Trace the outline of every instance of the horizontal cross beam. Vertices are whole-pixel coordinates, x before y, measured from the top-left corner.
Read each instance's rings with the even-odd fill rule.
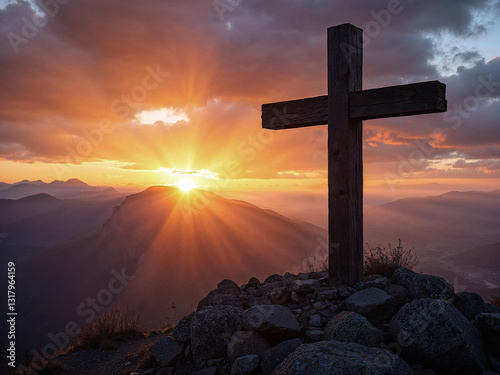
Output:
[[[447,102],[445,97],[446,85],[438,81],[424,82],[352,92],[349,95],[349,118],[356,120],[363,120],[443,112],[447,111]],[[303,99],[272,103],[262,105],[262,127],[275,130],[328,124],[328,95]]]

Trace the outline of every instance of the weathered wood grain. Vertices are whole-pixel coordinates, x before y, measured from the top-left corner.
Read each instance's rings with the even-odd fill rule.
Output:
[[[446,85],[438,81],[426,82],[372,89],[349,93],[349,115],[351,119],[364,120],[415,115],[442,112],[446,112],[447,108],[446,93]],[[262,105],[262,127],[275,130],[320,125],[326,125],[328,121],[328,95],[267,104]]]
[[[328,29],[328,183],[329,189],[328,196],[329,218],[329,276],[330,282],[339,285],[352,285],[363,280],[363,176],[362,153],[362,121],[350,118],[349,109],[349,93],[361,91],[362,87],[362,65],[363,61],[362,40],[362,30],[350,24],[345,24]]]

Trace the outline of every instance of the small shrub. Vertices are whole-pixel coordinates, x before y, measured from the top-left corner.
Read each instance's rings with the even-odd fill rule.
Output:
[[[493,305],[498,306],[500,307],[500,289],[498,292],[498,296],[492,296],[489,302],[489,303]]]
[[[133,311],[120,312],[115,306],[109,311],[101,314],[87,327],[83,328],[78,340],[74,345],[73,350],[92,350],[97,349],[110,350],[115,349],[114,342],[119,341],[126,341],[144,337],[144,329],[140,323],[140,316],[136,316]]]
[[[409,250],[404,250],[401,238],[397,247],[391,250],[391,246],[389,243],[389,250],[379,247],[371,248],[365,252],[364,259],[364,275],[369,276],[375,274],[381,275],[390,278],[396,269],[402,267],[411,269],[418,264],[418,259],[412,252],[413,249]]]
[[[305,259],[304,270],[306,273],[319,272],[328,272],[329,269],[328,264],[328,257],[322,260],[318,260],[314,254],[312,257],[309,257],[307,253],[305,253]]]

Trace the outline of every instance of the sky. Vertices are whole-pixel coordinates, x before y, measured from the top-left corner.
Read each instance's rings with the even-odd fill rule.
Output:
[[[326,94],[326,28],[348,22],[364,29],[363,89],[438,79],[447,85],[448,113],[364,121],[363,126],[364,185],[416,184],[432,182],[498,187],[500,183],[500,1],[474,0],[392,0],[388,1],[234,0],[195,1],[167,0],[46,0],[35,2],[0,0],[0,181],[11,183],[25,179],[49,181],[77,178],[91,184],[112,186],[174,184],[185,179],[211,190],[281,190],[323,186],[327,176],[327,126],[275,131],[261,129],[261,104]]]

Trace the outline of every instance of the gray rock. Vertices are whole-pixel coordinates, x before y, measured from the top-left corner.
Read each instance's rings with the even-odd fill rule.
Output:
[[[246,355],[248,356],[243,356],[236,359],[232,365],[230,375],[250,375],[254,374],[259,367],[259,355]]]
[[[297,337],[300,331],[300,326],[295,316],[289,308],[279,305],[263,305],[259,306],[254,306],[243,313],[242,318],[242,322],[246,329],[256,331],[263,334],[264,336],[279,340]]]
[[[186,360],[190,361],[192,358],[192,356],[191,345],[187,345],[186,349],[184,351],[184,356]]]
[[[485,303],[485,311],[483,312],[490,313],[500,313],[500,306],[493,305],[489,303]]]
[[[328,288],[328,290],[324,290],[319,292],[317,292],[317,299],[323,301],[333,301],[337,299],[338,297],[338,289],[336,288]]]
[[[486,347],[492,354],[496,355],[500,355],[500,314],[488,313],[479,313],[474,320],[474,326],[480,330],[485,340]]]
[[[329,322],[325,330],[324,339],[326,341],[336,340],[337,341],[357,343],[369,347],[379,347],[384,342],[385,336],[383,332],[375,327],[363,316],[354,312],[349,312],[345,311],[338,314]]]
[[[395,310],[401,306],[402,306],[405,300],[409,293],[407,289],[405,287],[398,285],[396,285],[392,284],[388,286],[383,290],[391,296],[391,304],[394,306]]]
[[[167,336],[160,339],[150,348],[151,352],[158,363],[161,367],[172,366],[174,365],[182,359],[184,350],[184,346],[176,341],[171,337]]]
[[[213,367],[208,367],[191,373],[191,375],[215,375],[217,372],[217,367],[215,366],[211,366]]]
[[[365,288],[372,287],[383,289],[387,287],[389,283],[387,277],[378,277],[378,278],[371,280],[367,281],[365,284]]]
[[[197,312],[193,317],[191,321],[191,347],[195,364],[200,367],[209,359],[224,357],[226,355],[227,347],[230,339],[239,326],[240,317],[243,312],[243,309],[227,306],[209,306]]]
[[[291,295],[292,291],[290,287],[286,286],[283,287],[275,288],[271,291],[266,294],[269,298],[273,304],[286,304],[291,299]]]
[[[232,305],[240,295],[241,293],[240,289],[237,284],[230,280],[226,279],[218,284],[217,288],[213,290],[204,298],[200,301],[196,309],[199,310],[206,306],[227,305]],[[216,297],[220,295],[226,295],[225,297]],[[237,298],[228,297],[229,294]]]
[[[293,285],[292,288],[298,295],[304,295],[312,293],[314,293],[315,290],[321,286],[319,281],[315,279],[308,279],[304,280],[295,280]]]
[[[477,373],[485,368],[485,360],[482,337],[480,333],[450,302],[440,299],[419,299],[403,306],[390,322],[390,332],[401,346],[402,357],[412,362],[427,366],[439,373],[444,372],[467,375]]]
[[[323,340],[324,332],[323,330],[319,329],[310,329],[306,331],[305,334],[306,339],[308,339],[308,342],[316,342],[321,341]]]
[[[267,296],[275,290],[288,287],[287,282],[290,282],[289,280],[286,282],[280,281],[273,282],[261,285],[255,294],[255,295],[259,297],[263,296]]]
[[[347,298],[356,292],[358,291],[352,287],[342,285],[338,287],[338,296],[343,298]]]
[[[291,375],[295,374],[308,375],[411,375],[415,373],[408,364],[399,357],[385,350],[378,348],[369,348],[359,344],[334,341],[323,341],[318,343],[301,345],[297,350],[278,366],[274,375]]]
[[[451,302],[454,300],[455,296],[453,286],[440,277],[436,276],[418,274],[406,268],[398,268],[394,273],[391,280],[391,284],[403,286],[409,291],[410,296],[413,300],[416,299],[428,298],[437,299],[444,299]]]
[[[224,279],[224,280],[220,282],[217,286],[217,288],[220,292],[220,294],[232,294],[238,298],[241,293],[239,286],[233,281],[228,279]]]
[[[317,310],[322,310],[326,308],[327,306],[324,302],[320,301],[314,303],[313,308]]]
[[[178,322],[173,331],[173,336],[177,341],[185,343],[190,341],[191,339],[191,323],[192,317],[197,313],[195,312],[192,313],[184,317]]]
[[[309,320],[309,326],[319,328],[323,327],[322,326],[322,322],[321,317],[319,314],[315,314],[311,316]]]
[[[260,369],[263,375],[271,375],[279,364],[284,360],[299,347],[303,342],[299,339],[293,339],[291,340],[287,340],[264,352],[261,357],[261,362]]]
[[[239,357],[244,356],[256,354],[256,355],[260,355],[271,347],[267,340],[263,336],[258,333],[254,331],[236,331],[232,336],[229,342],[227,350],[227,355],[231,363]]]
[[[363,290],[361,289],[365,289],[366,285],[365,282],[359,282],[355,284],[354,283],[353,288],[356,289],[358,291]]]
[[[269,276],[264,280],[264,284],[267,284],[275,282],[279,282],[283,281],[283,276],[278,274],[274,274]]]
[[[224,306],[243,307],[243,302],[237,297],[231,294],[216,294],[208,298],[202,305],[198,305],[203,307],[210,306]]]
[[[251,277],[247,283],[247,285],[246,283],[243,289],[245,290],[245,291],[252,287],[258,287],[260,285],[260,281],[256,278],[255,277]]]
[[[458,292],[453,302],[454,306],[469,320],[473,320],[475,316],[479,314],[484,312],[484,302],[482,298],[479,294],[475,293],[465,292]]]
[[[388,318],[392,314],[394,307],[391,303],[391,295],[380,289],[371,287],[357,292],[353,294],[345,300],[343,305],[346,309],[374,319],[382,320]]]

